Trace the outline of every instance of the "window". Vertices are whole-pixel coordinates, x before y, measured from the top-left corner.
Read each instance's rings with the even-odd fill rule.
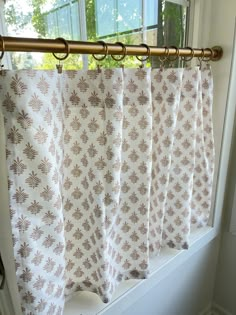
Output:
[[[143,42],[153,46],[167,46],[174,45],[180,47],[185,45],[186,37],[188,10],[188,2],[184,0],[173,0],[169,1],[161,0],[80,0],[23,0],[20,2],[12,0],[7,0],[5,7],[5,17],[9,36],[50,38],[63,37],[66,39],[92,41],[103,40],[109,42],[113,42],[120,41],[127,44],[139,44]],[[50,54],[12,53],[11,58],[13,68],[38,68],[51,69],[55,68],[55,58]],[[64,67],[70,69],[82,68],[86,56],[72,55],[64,62]],[[137,66],[139,63],[136,58],[128,57],[124,61],[125,66]],[[102,66],[112,67],[117,66],[117,62],[107,57]],[[88,56],[89,60],[88,64],[90,68],[96,67],[96,63],[92,56]],[[156,62],[152,59],[153,64]]]

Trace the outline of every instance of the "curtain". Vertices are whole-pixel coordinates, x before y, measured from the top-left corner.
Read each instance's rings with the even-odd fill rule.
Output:
[[[62,314],[65,300],[78,290],[87,290],[97,293],[104,302],[108,302],[119,282],[129,278],[143,279],[148,276],[150,256],[158,254],[164,246],[179,249],[188,249],[191,229],[205,226],[208,222],[211,204],[211,196],[214,165],[214,153],[212,119],[212,80],[211,71],[208,67],[201,70],[197,68],[163,69],[114,69],[66,71],[59,75],[56,71],[27,70],[17,71],[4,71],[0,77],[1,113],[4,123],[1,132],[5,134],[9,200],[16,273],[23,314]]]

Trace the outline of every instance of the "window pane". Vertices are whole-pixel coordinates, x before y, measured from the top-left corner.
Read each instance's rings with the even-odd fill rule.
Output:
[[[133,0],[126,1],[128,0],[121,0],[117,1],[118,6],[117,7],[117,31],[119,32],[132,31],[130,30],[140,29],[142,25],[142,2],[141,0],[131,1]]]
[[[96,7],[96,19],[97,23],[96,25],[97,33],[98,37],[101,37],[106,36],[110,34],[115,34],[116,32],[116,17],[117,13],[116,11],[115,0],[97,0],[95,1]]]
[[[48,37],[52,37],[56,34],[58,34],[57,29],[57,16],[56,12],[52,12],[52,13],[45,14],[45,23],[46,33]]]
[[[58,36],[64,37],[67,38],[71,38],[72,36],[71,24],[70,7],[68,6],[62,8],[57,10],[58,29]]]
[[[80,30],[79,13],[78,2],[76,2],[72,4],[70,9],[71,19],[71,28],[72,30],[71,39],[75,40],[79,40],[81,38],[80,34]]]
[[[152,26],[156,26],[157,25],[158,7],[158,1],[154,0],[149,0],[144,2],[145,4],[145,25],[148,27]]]

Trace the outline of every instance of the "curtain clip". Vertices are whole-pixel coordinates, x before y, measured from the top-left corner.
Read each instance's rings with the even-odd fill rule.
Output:
[[[103,41],[99,41],[96,43],[102,44],[103,46],[104,51],[105,49],[105,54],[103,56],[99,57],[95,56],[95,54],[92,54],[93,58],[97,61],[101,61],[105,59],[108,53],[108,48],[107,44]],[[97,69],[98,73],[101,73],[101,65],[97,64]]]
[[[168,47],[164,46],[163,48],[165,49],[164,53],[164,57],[162,59],[160,55],[159,57],[160,65],[160,71],[164,71],[163,70],[165,67],[165,62],[168,60],[169,56],[169,51]]]
[[[185,47],[185,49],[189,49],[191,54],[190,57],[187,57],[181,56],[181,60],[186,64],[186,67],[189,67],[191,63],[190,63],[192,60],[194,56],[194,49],[191,47]]]
[[[63,66],[61,63],[60,65],[60,60],[58,65],[57,63],[56,66],[56,68],[58,72],[58,74],[61,74],[62,72]]]
[[[143,43],[141,44],[140,45],[140,46],[144,46],[147,50],[147,57],[141,58],[138,56],[135,57],[140,61],[141,61],[141,66],[140,64],[139,68],[144,68],[144,62],[148,60],[150,58],[151,52],[150,48],[147,44]]]
[[[60,37],[55,39],[60,40],[65,44],[66,51],[67,50],[65,55],[62,57],[58,57],[54,52],[53,55],[57,60],[59,60],[59,64],[56,65],[56,68],[58,72],[59,75],[60,73],[61,75],[63,66],[60,62],[60,61],[64,60],[68,57],[70,52],[70,48],[68,42],[63,38]]]

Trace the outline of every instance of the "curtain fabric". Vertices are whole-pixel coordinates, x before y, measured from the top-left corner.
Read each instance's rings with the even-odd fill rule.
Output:
[[[24,314],[63,314],[64,299],[79,290],[88,290],[96,293],[107,303],[121,280],[132,278],[142,279],[147,277],[150,256],[158,254],[163,246],[180,249],[188,247],[188,239],[191,229],[206,225],[209,217],[214,166],[214,153],[212,123],[212,77],[209,67],[204,69],[109,69],[82,71],[65,71],[60,75],[55,71],[4,71],[0,77],[1,109],[5,127],[0,131],[6,135],[6,157],[9,180],[9,201],[17,281]]]

